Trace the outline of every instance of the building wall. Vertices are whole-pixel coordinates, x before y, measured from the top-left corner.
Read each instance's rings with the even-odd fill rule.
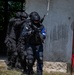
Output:
[[[47,32],[47,36],[44,46],[44,60],[53,61],[57,61],[70,62],[71,58],[72,48],[72,37],[73,37],[71,28],[71,24],[74,19],[74,0],[50,0],[50,4],[49,9],[48,16],[46,16],[44,21],[43,24],[45,25]],[[46,0],[26,0],[26,12],[31,13],[29,12],[36,11],[41,15],[41,17],[45,14],[47,13],[47,7],[48,1]]]

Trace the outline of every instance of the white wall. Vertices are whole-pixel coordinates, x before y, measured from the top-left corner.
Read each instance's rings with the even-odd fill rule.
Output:
[[[43,23],[45,25],[47,32],[47,36],[46,41],[44,45],[44,58],[45,60],[54,61],[65,61],[70,62],[71,55],[72,51],[72,38],[73,34],[72,36],[71,24],[74,19],[74,0],[50,0],[50,2],[49,15],[45,17],[45,19]],[[26,0],[26,11],[29,13],[33,11],[37,11],[41,16],[42,17],[45,13],[46,15],[47,4],[47,0]],[[71,17],[71,19],[68,18]]]

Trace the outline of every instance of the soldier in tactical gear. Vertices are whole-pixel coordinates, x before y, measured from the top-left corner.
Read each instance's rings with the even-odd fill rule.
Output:
[[[8,29],[7,30],[7,34],[5,42],[7,47],[8,61],[8,66],[13,67],[11,68],[15,68],[16,61],[18,53],[17,52],[17,47],[16,49],[18,40],[21,30],[21,25],[26,21],[21,19],[22,18],[21,15],[22,12],[17,12],[15,17],[10,19],[9,22]]]
[[[12,67],[12,61],[13,63],[12,59],[12,56],[18,54],[15,52],[16,46],[16,37],[14,29],[14,25],[15,21],[19,19],[20,17],[20,12],[17,12],[15,17],[11,18],[9,21],[7,32],[7,33],[5,41],[7,48],[7,53],[8,59],[7,57],[8,61],[7,65],[10,67]],[[14,54],[13,55],[13,53],[14,53]]]
[[[30,20],[31,18],[31,27],[33,31],[34,31],[32,36],[30,38],[29,43],[32,48],[34,56],[33,55],[34,58],[33,63],[31,67],[31,71],[33,66],[33,65],[36,59],[37,61],[37,75],[42,75],[42,73],[43,69],[42,71],[43,65],[43,44],[44,40],[46,37],[46,31],[44,27],[41,22],[40,17],[38,14],[34,14],[36,15],[31,16]]]
[[[21,20],[24,20],[24,22],[21,27],[21,31],[18,39],[17,46],[18,59],[18,62],[21,64],[22,70],[23,68],[26,73],[26,64],[25,53],[26,55],[25,48],[25,43],[23,39],[23,35],[22,37],[21,35],[23,31],[24,29],[25,31],[24,26],[25,26],[27,22],[28,14],[26,12],[22,12],[21,15]]]
[[[19,48],[18,48],[18,51],[21,51],[19,53],[23,53],[23,57],[22,58],[23,60],[21,61],[21,64],[23,69],[23,73],[28,73],[28,70],[27,69],[29,68],[27,66],[29,66],[30,67],[28,60],[25,60],[28,59],[28,57],[31,57],[32,61],[30,61],[30,64],[32,63],[33,60],[33,52],[32,52],[32,48],[31,47],[29,47],[29,39],[31,35],[31,31],[33,30],[30,28],[30,25],[29,25],[29,20],[26,20],[26,22],[23,23],[23,25],[22,25],[22,30],[19,38],[19,42],[18,41],[19,45],[18,46]],[[22,52],[22,51],[24,51]],[[30,55],[30,54],[32,54]],[[29,55],[29,56],[28,55]],[[32,56],[31,56],[32,55]],[[26,63],[27,62],[27,63]]]

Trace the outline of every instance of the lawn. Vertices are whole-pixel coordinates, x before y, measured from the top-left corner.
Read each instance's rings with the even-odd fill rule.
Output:
[[[10,70],[0,70],[0,75],[21,75],[21,72],[20,71]],[[43,75],[70,75],[70,74],[58,72],[49,72],[51,73],[44,72]],[[26,75],[25,73],[24,75]],[[36,75],[35,73],[34,75]]]

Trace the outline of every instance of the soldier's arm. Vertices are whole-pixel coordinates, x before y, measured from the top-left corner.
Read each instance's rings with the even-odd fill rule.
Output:
[[[15,18],[11,18],[9,21],[7,31],[8,36],[9,35],[11,31],[12,27],[14,24],[16,20]]]
[[[4,43],[8,43],[7,42],[9,39],[10,31],[11,29],[10,24],[8,24],[6,36]]]
[[[26,21],[24,20],[19,19],[17,20],[16,21],[14,26],[16,26],[14,27],[20,26]]]
[[[11,18],[9,21],[7,29],[7,35],[10,35],[8,34],[12,31],[11,30],[13,23],[15,20],[14,18]]]
[[[45,30],[44,26],[39,34],[42,41],[44,42],[44,41],[46,37],[46,28]]]
[[[7,29],[6,37],[4,42],[7,43],[7,42],[9,39],[9,38],[11,31],[13,25],[16,20],[15,18],[11,18],[9,21]]]
[[[45,30],[44,26],[40,26],[42,27],[38,28],[39,30],[38,34],[37,34],[41,41],[44,43],[44,41],[46,37],[46,28]]]
[[[44,27],[41,32],[43,37],[44,40],[46,37],[46,29]]]
[[[11,18],[9,21],[9,23],[12,23],[16,21],[16,19],[15,18]]]

